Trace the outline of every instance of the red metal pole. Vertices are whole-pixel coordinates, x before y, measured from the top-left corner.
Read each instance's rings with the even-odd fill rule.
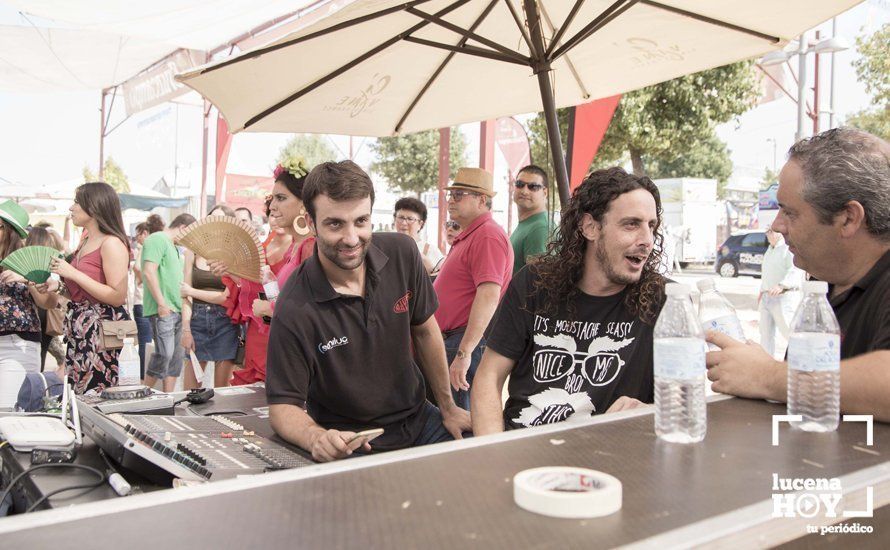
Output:
[[[494,172],[494,147],[496,124],[496,120],[488,120],[480,122],[480,154],[479,167],[492,173]]]

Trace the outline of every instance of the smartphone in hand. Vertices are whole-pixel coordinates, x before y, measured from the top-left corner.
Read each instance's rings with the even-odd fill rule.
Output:
[[[348,447],[353,450],[357,449],[367,442],[369,442],[383,434],[385,430],[382,428],[372,429],[366,430],[356,433],[346,442]]]

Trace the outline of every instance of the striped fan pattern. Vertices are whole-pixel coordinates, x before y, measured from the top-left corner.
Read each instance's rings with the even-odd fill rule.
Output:
[[[50,276],[50,261],[54,258],[62,257],[62,253],[53,248],[44,246],[26,246],[12,253],[3,260],[0,265],[13,271],[24,277],[28,280],[40,284],[46,282]]]
[[[177,243],[191,250],[197,255],[208,260],[222,261],[227,265],[231,274],[256,282],[261,282],[261,268],[266,262],[264,250],[251,224],[242,220],[227,216],[209,216],[183,228],[177,239]]]

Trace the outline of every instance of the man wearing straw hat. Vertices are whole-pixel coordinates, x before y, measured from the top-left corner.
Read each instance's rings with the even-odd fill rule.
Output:
[[[470,404],[470,387],[485,346],[483,334],[511,278],[514,260],[513,250],[505,231],[493,220],[491,212],[492,199],[495,195],[492,174],[480,168],[460,168],[451,186],[447,188],[449,217],[465,229],[456,238],[434,284],[440,305],[435,315],[443,334],[450,367],[450,376],[455,402],[468,411]]]

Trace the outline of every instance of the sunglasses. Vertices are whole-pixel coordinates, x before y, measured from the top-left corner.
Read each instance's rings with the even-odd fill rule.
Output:
[[[456,202],[460,202],[464,196],[468,195],[477,196],[481,196],[480,193],[469,191],[453,190],[446,192],[446,199],[450,201]]]
[[[398,216],[394,215],[394,219],[405,223],[410,225],[419,221],[421,220],[418,218],[406,216]]]
[[[532,192],[536,192],[544,188],[544,185],[536,183],[527,183],[520,180],[516,180],[513,185],[517,189],[522,189],[526,187]]]
[[[456,231],[460,231],[461,227],[457,222],[453,221],[446,221],[445,223],[445,227],[446,229],[450,229]]]

